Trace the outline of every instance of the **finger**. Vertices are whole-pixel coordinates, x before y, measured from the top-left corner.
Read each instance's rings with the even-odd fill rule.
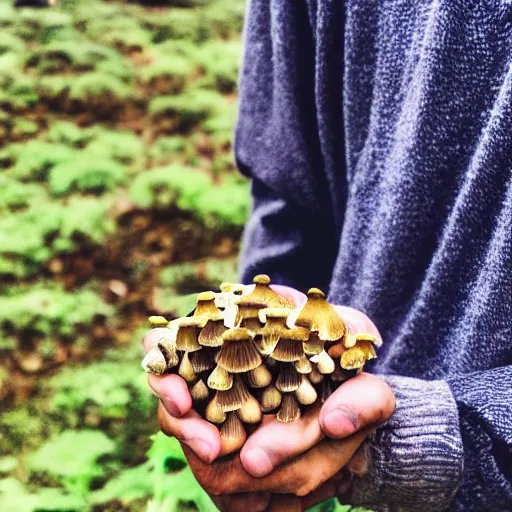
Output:
[[[292,495],[279,495],[275,495],[274,494],[267,510],[267,512],[303,512],[304,509],[300,498],[296,496]]]
[[[376,426],[388,420],[395,408],[395,399],[390,387],[381,379],[376,376],[364,372],[344,383],[327,399],[320,412],[320,425],[326,435],[333,438],[343,438],[362,428]]]
[[[252,492],[268,492],[280,494],[292,494],[304,496],[314,491],[327,480],[331,478],[346,465],[367,435],[367,431],[362,431],[342,440],[325,439],[309,451],[295,459],[285,463],[267,476],[262,478],[256,478],[246,472],[241,463],[239,455],[228,458],[220,458],[213,464],[207,465],[187,446],[183,447],[190,466],[198,481],[208,494],[215,496]]]
[[[287,460],[306,452],[320,441],[324,435],[319,423],[318,417],[320,407],[315,407],[302,416],[299,420],[289,423],[281,423],[274,417],[266,422],[249,437],[241,451],[240,458],[244,469],[250,474],[256,477],[262,477],[272,472],[278,466]]]
[[[288,286],[282,285],[271,285],[271,288],[283,297],[291,301],[296,307],[300,307],[306,302],[307,298],[305,294],[295,289]]]
[[[371,319],[363,312],[347,306],[336,305],[335,308],[339,314],[348,325],[354,333],[369,333],[375,336],[380,343],[382,342],[382,338],[377,328]]]
[[[265,512],[271,500],[271,493],[244,493],[242,494],[224,496],[212,497],[212,500],[218,508],[220,512]]]
[[[205,420],[201,419],[198,413],[192,410],[182,417],[178,418],[171,416],[160,401],[158,412],[158,417],[161,429],[166,435],[175,437],[190,448],[202,461],[209,464],[219,455],[221,447],[221,443],[219,431],[216,427]]]
[[[160,376],[152,374],[148,374],[148,383],[152,390],[160,399],[165,408],[170,415],[177,417],[181,417],[190,411],[192,407],[192,399],[186,383],[180,376],[171,374]]]
[[[165,338],[171,338],[172,334],[171,329],[167,328],[155,328],[148,332],[145,336],[142,341],[145,351],[147,352],[156,346],[160,339]]]

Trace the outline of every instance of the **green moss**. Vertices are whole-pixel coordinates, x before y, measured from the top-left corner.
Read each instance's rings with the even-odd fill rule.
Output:
[[[235,91],[237,83],[239,66],[241,58],[241,44],[237,41],[226,42],[216,41],[206,43],[197,50],[197,59],[205,76],[201,81],[201,85],[214,88],[223,93],[231,93]]]
[[[17,54],[19,54],[25,51],[25,44],[23,40],[19,38],[14,35],[7,32],[0,32],[0,55],[11,52]]]
[[[178,56],[168,57],[164,56],[156,59],[147,67],[143,69],[141,74],[142,82],[149,86],[149,94],[162,94],[177,93],[183,90],[186,84],[187,78],[191,76],[194,70],[194,65],[187,58]]]
[[[28,458],[28,466],[32,471],[46,474],[57,479],[69,491],[79,495],[85,495],[88,490],[92,480],[106,473],[97,459],[114,453],[116,449],[115,443],[102,432],[90,430],[75,431],[67,430],[49,440]]]
[[[164,96],[158,97],[152,100],[149,106],[149,113],[155,119],[161,119],[163,118],[175,128],[180,129],[189,129],[206,119],[221,108],[225,102],[222,96],[212,91],[199,89],[192,89],[178,96]]]
[[[20,333],[28,330],[44,335],[53,335],[70,336],[77,326],[90,325],[97,316],[107,316],[112,313],[112,308],[103,302],[97,294],[90,290],[67,292],[57,285],[49,285],[41,284],[37,286],[21,286],[4,290],[0,300],[0,330]]]
[[[85,40],[79,41],[57,41],[45,46],[31,54],[27,61],[27,67],[36,67],[40,73],[54,72],[66,70],[77,70],[79,71],[94,70],[98,64],[108,61],[122,60],[122,56],[113,49],[94,43]]]
[[[38,272],[43,264],[56,255],[71,252],[79,248],[102,243],[107,235],[113,231],[114,227],[113,221],[108,216],[109,202],[85,198],[71,198],[66,205],[57,203],[49,203],[35,207],[0,220],[0,275],[8,275],[18,277],[30,276]]]
[[[224,228],[232,226],[242,226],[247,217],[249,205],[249,191],[247,182],[240,183],[233,181],[214,186],[209,176],[202,172],[193,168],[176,165],[162,168],[157,168],[137,176],[130,188],[130,196],[135,203],[141,207],[166,208],[174,206],[184,211],[191,212],[209,228]]]
[[[71,192],[76,191],[100,193],[113,188],[125,182],[126,178],[126,172],[123,166],[109,158],[99,157],[86,151],[80,153],[79,157],[71,161],[64,162],[56,165],[50,170],[48,182],[51,193],[56,196],[68,194]]]
[[[69,92],[69,97],[86,105],[102,107],[114,107],[119,105],[131,96],[131,89],[123,82],[119,79],[105,73],[95,72],[91,72],[80,75],[73,80]]]
[[[24,184],[6,176],[0,174],[0,212],[3,213],[33,204],[42,202],[48,197],[43,186],[36,184]]]
[[[32,140],[26,143],[18,143],[9,145],[0,152],[0,161],[12,165],[9,174],[13,177],[22,181],[40,180],[45,179],[50,169],[57,164],[73,160],[77,154],[75,150],[63,144],[50,143],[39,140]]]
[[[63,144],[74,147],[82,147],[93,138],[93,131],[88,129],[82,129],[74,123],[65,121],[56,121],[51,123],[46,136],[46,141],[53,143]]]
[[[148,156],[154,164],[161,165],[166,164],[181,159],[187,159],[191,157],[193,153],[193,147],[188,138],[177,136],[172,136],[170,137],[161,137],[155,141],[148,151]]]
[[[98,155],[99,157],[115,159],[122,163],[129,164],[140,158],[144,150],[144,145],[141,139],[132,132],[126,131],[115,131],[98,128],[91,131],[94,135],[93,140],[85,147],[88,153],[94,155]]]

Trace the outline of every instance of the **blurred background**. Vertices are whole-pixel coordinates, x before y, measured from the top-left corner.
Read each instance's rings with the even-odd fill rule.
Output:
[[[52,8],[35,8],[48,4],[48,0],[0,0],[0,512],[71,511],[137,511],[160,512],[217,510],[195,482],[176,441],[156,434],[156,399],[148,392],[145,375],[140,368],[141,344],[148,314],[183,315],[192,309],[196,293],[236,279],[236,260],[241,232],[250,207],[248,183],[235,171],[231,140],[237,109],[236,90],[244,9],[244,0],[132,2],[97,0],[62,0]],[[331,502],[317,510],[348,510]]]

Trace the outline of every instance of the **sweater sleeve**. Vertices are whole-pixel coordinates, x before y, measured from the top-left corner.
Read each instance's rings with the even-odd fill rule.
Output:
[[[353,503],[385,512],[399,511],[420,512],[427,510],[488,511],[507,510],[512,502],[512,373],[512,367],[504,367],[450,379],[446,381],[427,381],[405,377],[383,376],[393,390],[397,399],[397,408],[392,418],[369,438],[370,470],[363,478],[356,478],[352,499]],[[471,503],[465,502],[463,496],[471,496]],[[462,492],[465,486],[469,492]]]
[[[252,179],[253,210],[245,230],[240,266],[243,282],[249,281],[255,273],[264,272],[269,274],[275,283],[286,284],[302,290],[314,285],[328,287],[336,251],[337,240],[329,189],[322,168],[323,164],[316,119],[315,94],[314,43],[308,4],[304,2],[289,2],[277,8],[278,2],[266,0],[252,0],[248,3],[244,39],[244,60],[240,76],[239,93],[239,113],[235,135],[235,157],[240,171]]]

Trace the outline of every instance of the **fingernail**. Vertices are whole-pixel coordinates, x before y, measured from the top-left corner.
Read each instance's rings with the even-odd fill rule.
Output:
[[[252,475],[256,477],[262,477],[272,472],[274,466],[267,452],[263,449],[259,447],[256,447],[252,449],[247,451],[244,455],[243,461],[247,471]]]
[[[201,439],[195,438],[190,439],[181,441],[188,446],[193,450],[195,454],[205,462],[208,463],[212,462],[213,456],[213,452],[212,448],[209,443]]]
[[[182,412],[180,410],[178,406],[173,400],[163,396],[161,396],[162,403],[163,403],[165,408],[169,413],[170,415],[174,417],[178,417],[182,416]]]
[[[325,415],[321,420],[321,427],[328,436],[340,438],[346,437],[353,433],[358,428],[357,423],[357,417],[353,412],[346,408],[338,407]]]

